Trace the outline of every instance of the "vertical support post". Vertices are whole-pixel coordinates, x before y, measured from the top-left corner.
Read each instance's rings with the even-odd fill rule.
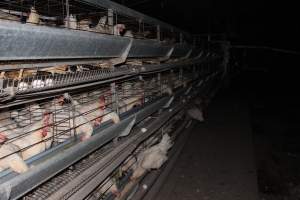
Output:
[[[113,16],[114,18],[113,10],[112,9],[108,9],[108,21],[109,31],[111,34],[115,34],[114,31],[114,27],[113,29],[114,23],[114,21]]]
[[[194,35],[193,40],[193,45],[195,48],[196,44],[196,37]]]
[[[223,57],[223,64],[222,62],[224,69],[223,78],[225,77],[228,71],[228,67],[230,56],[230,43],[228,42],[223,42],[222,46],[223,52],[224,59]]]
[[[110,86],[111,86],[112,103],[113,110],[118,114],[119,114],[119,110],[118,105],[119,105],[118,100],[118,95],[116,89],[116,85],[114,81]]]
[[[160,41],[161,39],[161,34],[160,25],[157,25],[157,40]]]
[[[182,45],[183,41],[183,35],[184,34],[180,33],[180,42]]]
[[[140,18],[138,21],[139,27],[139,31],[137,32],[141,33],[142,31],[141,27],[142,25],[142,20]],[[144,30],[143,31],[144,33]]]
[[[22,69],[20,69],[18,78],[19,80],[22,79],[24,71],[23,67]]]
[[[183,81],[183,69],[184,68],[180,67],[179,72],[179,79],[182,85]]]
[[[160,91],[159,95],[162,96],[162,90],[161,77],[161,73],[158,73],[157,75],[157,79],[160,89]]]
[[[56,140],[58,130],[57,132],[58,127],[57,129],[58,125],[57,124],[57,105],[55,101],[55,103],[53,102],[52,101],[51,105],[52,103],[51,108],[55,107],[54,108],[53,112],[51,109],[51,112],[53,116],[53,123],[52,127],[53,135],[52,134],[53,143],[54,143],[58,140]]]
[[[0,93],[2,93],[4,89],[3,86],[4,88],[4,77],[0,77]],[[2,76],[2,71],[1,74]]]
[[[69,0],[66,0],[66,14],[67,24],[67,28],[70,28],[70,13]]]
[[[194,78],[198,77],[197,76],[196,69],[196,64],[193,64],[192,70],[194,75]]]
[[[208,41],[208,45],[209,57],[211,54],[211,43],[210,45],[211,39],[211,35],[208,35],[208,39],[207,37]],[[210,63],[212,62],[207,62],[207,69],[205,73],[206,73],[206,75],[209,73],[210,69]]]
[[[69,111],[69,117],[71,117],[71,119],[69,121],[69,128],[71,131],[70,130],[70,135],[73,136],[77,139],[78,139],[78,136],[76,128],[73,127],[77,127],[74,125],[76,124],[75,119],[76,105],[72,105],[71,109],[72,109],[70,113]],[[71,121],[72,119],[73,126],[71,125]],[[73,131],[73,135],[72,135],[72,131]],[[72,130],[72,128],[73,128],[75,129]]]

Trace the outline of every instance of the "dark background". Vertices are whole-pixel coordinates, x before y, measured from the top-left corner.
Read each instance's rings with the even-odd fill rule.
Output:
[[[183,1],[169,0],[118,0],[116,1],[137,10],[160,19],[181,28],[196,34],[203,33],[226,33],[233,39],[239,42],[255,44],[274,45],[285,48],[290,48],[298,50],[297,46],[299,33],[299,18],[300,16],[298,8],[298,1],[280,1],[246,0],[241,1],[237,0],[187,0]]]
[[[264,49],[231,49],[231,63],[237,62],[240,73],[232,79],[232,83],[227,93],[235,93],[237,97],[247,101],[249,106],[255,149],[255,153],[260,194],[265,200],[282,199],[300,199],[300,114],[299,81],[300,53],[292,54]],[[144,13],[162,20],[195,34],[226,34],[228,40],[234,45],[246,45],[265,46],[296,51],[300,51],[300,24],[300,11],[296,1],[273,1],[251,0],[197,0],[187,0],[183,1],[169,0],[118,0],[118,2]]]
[[[178,1],[176,0],[115,0],[117,2],[149,15],[157,18],[195,34],[225,34],[232,44],[253,45],[265,46],[300,51],[300,26],[299,22],[300,18],[299,6],[297,1],[275,1],[253,0],[193,0]],[[257,69],[270,70],[280,74],[284,72],[285,76],[289,74],[294,75],[297,70],[300,63],[298,60],[299,55],[292,55],[269,51],[261,50],[248,50],[245,52],[241,50],[238,52],[244,54],[247,63],[247,67],[252,67],[252,69]]]

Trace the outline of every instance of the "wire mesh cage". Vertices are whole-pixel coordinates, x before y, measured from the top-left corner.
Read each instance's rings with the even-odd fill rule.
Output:
[[[143,19],[136,17],[127,15],[123,13],[97,5],[92,4],[87,1],[71,0],[8,0],[0,2],[0,20],[9,20],[21,23],[27,23],[37,25],[42,25],[60,28],[65,28],[86,31],[95,32],[105,34],[110,34],[128,37],[134,37],[140,39],[146,38],[151,39],[161,39],[170,42],[180,41],[180,33],[177,33],[169,28],[160,28],[154,23],[145,22]]]
[[[177,135],[173,132],[184,119],[183,114],[185,113],[181,112],[175,117],[171,118],[167,123],[152,135],[147,138],[141,143],[139,145],[131,155],[125,159],[123,163],[118,167],[86,198],[90,200],[99,199],[110,199],[116,197],[120,198],[124,197],[127,193],[134,192],[134,188],[140,178],[144,176],[148,171],[136,172],[141,170],[140,167],[142,158],[145,154],[149,150],[157,147],[161,143],[163,139],[166,135],[170,136],[170,145],[176,141]]]
[[[143,76],[139,76],[112,83],[94,87],[87,92],[59,95],[51,100],[37,102],[24,105],[16,109],[12,109],[1,113],[0,126],[0,141],[1,145],[0,153],[4,153],[0,158],[0,166],[2,161],[6,162],[16,156],[25,167],[22,169],[16,169],[12,166],[3,165],[3,170],[10,167],[13,171],[22,172],[28,169],[24,161],[29,158],[33,157],[55,146],[71,140],[82,141],[91,137],[96,129],[108,123],[119,123],[122,117],[142,109],[146,105],[160,98],[165,94],[172,95],[173,91],[181,87],[186,87],[189,81],[193,80],[189,71],[177,69],[156,74],[151,74]],[[9,147],[8,153],[3,151]]]
[[[64,87],[71,85],[94,81],[107,79],[112,77],[124,75],[128,75],[129,71],[127,67],[113,68],[100,68],[96,69],[78,70],[77,67],[79,66],[73,66],[76,67],[75,71],[68,71],[71,69],[68,67],[64,68],[61,72],[58,68],[52,68],[51,72],[43,69],[39,70],[35,70],[34,73],[30,69],[25,75],[23,69],[18,72],[13,71],[5,73],[1,80],[2,82],[0,90],[2,93],[6,91],[12,90],[16,93],[25,93],[32,92],[40,90],[44,90],[53,88]]]

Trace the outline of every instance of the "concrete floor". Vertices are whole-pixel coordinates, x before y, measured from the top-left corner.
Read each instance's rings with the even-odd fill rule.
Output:
[[[259,199],[258,194],[256,172],[254,160],[254,153],[252,141],[252,136],[247,106],[240,101],[235,95],[227,96],[216,97],[216,101],[211,103],[208,113],[207,121],[202,124],[197,124],[170,174],[155,199],[160,200],[250,200],[254,200]]]

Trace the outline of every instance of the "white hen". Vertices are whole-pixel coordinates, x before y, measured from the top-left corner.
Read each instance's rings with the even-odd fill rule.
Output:
[[[7,143],[9,144],[5,144],[0,147],[0,172],[8,168],[10,168],[14,171],[18,173],[23,173],[25,172],[29,169],[26,163],[24,162],[22,158],[21,153],[15,153],[21,150],[20,149],[18,146],[17,146],[13,144]]]
[[[118,103],[119,107],[119,109],[120,113],[124,113],[124,112],[128,111],[137,106],[141,106],[142,104],[142,100],[140,96],[135,96],[133,97],[120,99]]]
[[[22,150],[21,155],[22,153],[22,158],[25,160],[46,150],[46,144],[44,140],[47,138],[51,138],[52,134],[52,131],[50,131],[49,125],[52,121],[52,118],[50,114],[46,114],[43,119],[37,122],[25,129],[24,128],[24,133],[31,132],[31,133],[14,141],[11,143],[17,146]]]
[[[170,96],[174,95],[173,94],[173,91],[171,87],[172,86],[170,86],[167,84],[162,84],[161,88],[162,94],[166,94]]]
[[[158,144],[151,147],[145,150],[138,155],[137,163],[137,167],[134,172],[131,178],[132,180],[136,179],[140,177],[148,170],[155,169],[159,169],[164,163],[168,158],[167,155],[168,150],[171,148],[172,144],[170,136],[168,134],[164,134],[166,135],[163,135],[162,140]]]
[[[77,29],[78,25],[78,23],[76,18],[77,17],[71,14],[70,16],[65,18],[64,22],[64,26],[67,28],[73,29]]]
[[[16,132],[17,126],[17,124],[9,117],[11,117],[9,112],[3,112],[1,113],[0,126],[0,144],[6,140],[9,136],[13,134],[13,132]]]
[[[122,33],[126,28],[127,27],[123,24],[117,24],[115,25],[114,25],[113,29],[114,33],[113,31],[114,35],[116,35],[120,36]]]
[[[102,33],[106,33],[108,31],[108,27],[106,25],[107,20],[107,16],[102,16],[104,17],[101,17],[98,23],[95,28],[96,30]]]
[[[72,99],[73,98],[67,96],[66,95],[67,99],[71,100],[72,104],[74,105],[76,110],[80,113],[84,114],[84,117],[89,121],[94,121],[95,123],[95,125],[99,125],[104,122],[107,121],[112,120],[114,124],[115,123],[119,123],[120,121],[120,119],[117,113],[113,112],[106,108],[105,104],[105,100],[104,96],[100,96],[98,100],[91,103],[87,103],[83,105],[80,105],[77,101]]]
[[[40,20],[40,17],[38,13],[35,8],[36,7],[31,7],[30,13],[28,18],[27,23],[39,24]]]
[[[69,108],[60,104],[60,99],[55,99],[51,108],[49,109],[53,110],[53,112],[55,116],[55,126],[60,128],[56,131],[55,136],[55,141],[59,143],[65,142],[67,140],[72,136],[79,135],[81,135],[81,140],[83,140],[87,139],[91,137],[93,132],[93,124],[83,115],[77,110],[74,111],[69,109]],[[73,119],[72,117],[74,117],[74,121]],[[68,133],[70,132],[71,134]]]
[[[123,36],[126,37],[133,38],[134,36],[132,31],[131,30],[127,30],[124,34]]]
[[[50,137],[52,136],[47,134],[52,132],[49,131],[50,115],[46,115],[41,121],[35,123],[31,126],[25,129],[24,128],[24,133],[29,133],[24,136],[16,139],[9,143],[2,144],[0,148],[0,171],[10,167],[14,171],[20,173],[26,172],[29,168],[25,162],[25,160],[34,156],[46,150],[46,142],[44,141],[45,137]]]
[[[194,106],[195,107],[190,108],[187,112],[189,116],[193,119],[200,121],[198,122],[203,122],[205,120],[203,114],[202,110]]]

